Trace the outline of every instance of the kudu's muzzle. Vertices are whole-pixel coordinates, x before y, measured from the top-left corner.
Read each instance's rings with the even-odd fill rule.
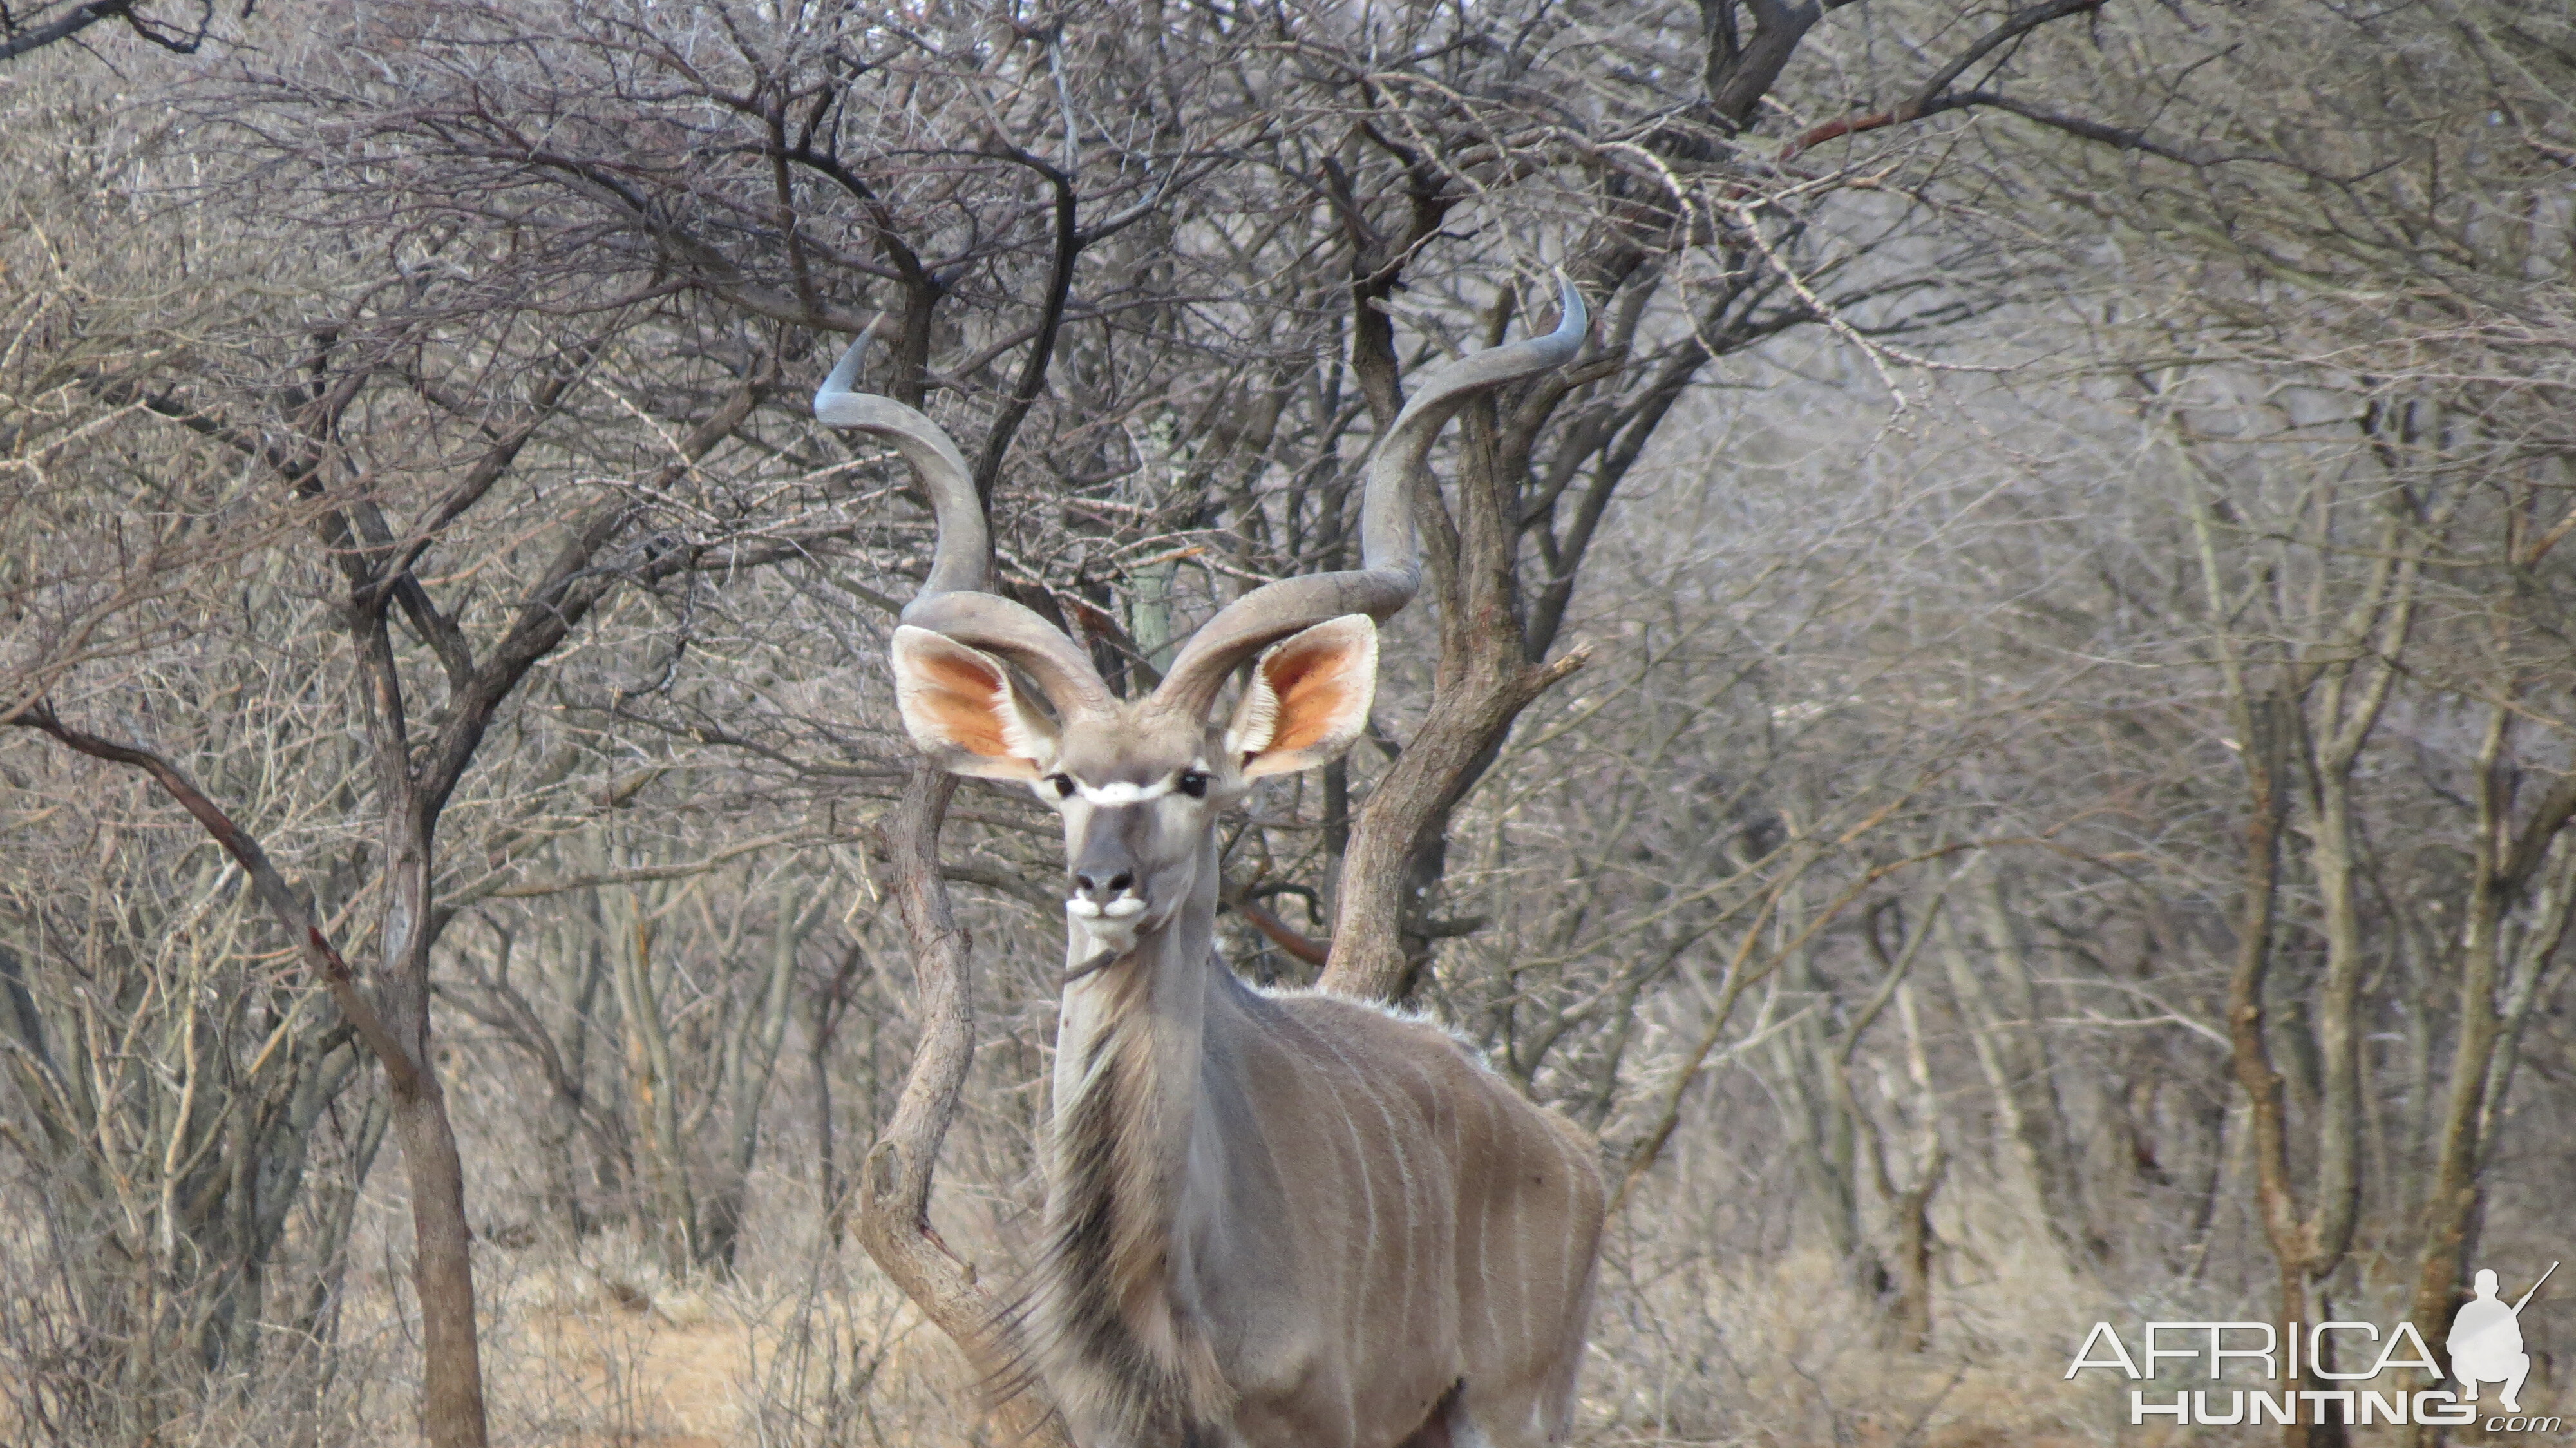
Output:
[[[1135,834],[1149,825],[1146,809],[1131,805],[1100,808],[1093,813],[1074,852],[1068,876],[1067,908],[1072,914],[1087,919],[1132,919],[1150,908],[1135,845]]]

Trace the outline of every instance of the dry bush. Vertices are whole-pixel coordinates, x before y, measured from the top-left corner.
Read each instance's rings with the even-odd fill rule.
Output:
[[[1398,982],[1531,1090],[1599,1132],[1627,1198],[1607,1260],[1582,1430],[1597,1444],[2054,1444],[2111,1436],[2117,1395],[2059,1375],[2091,1321],[2272,1316],[2303,1293],[2348,1317],[2431,1319],[2459,1277],[2426,1183],[2474,1186],[2479,1260],[2547,1262],[2566,1174],[2568,842],[2497,851],[2566,792],[2566,119],[2559,20],[2511,5],[2449,29],[2420,12],[2109,7],[1918,91],[1992,19],[1946,3],[1836,8],[1731,120],[1697,91],[1753,65],[1732,7],[1398,7],[1367,37],[1287,6],[1299,46],[1200,6],[1156,30],[1076,12],[1054,39],[974,4],[924,8],[919,43],[850,14],[790,25],[760,7],[574,3],[262,9],[250,49],[191,62],[48,49],[0,73],[0,712],[37,700],[169,752],[256,831],[335,929],[366,942],[388,895],[339,547],[312,541],[327,514],[413,529],[426,614],[386,614],[384,670],[426,738],[466,708],[451,645],[488,660],[534,590],[579,586],[583,612],[486,717],[415,887],[444,927],[417,960],[464,1155],[496,1439],[511,1443],[954,1442],[974,1416],[964,1364],[847,1237],[854,1184],[919,1040],[920,964],[891,914],[882,823],[907,768],[880,659],[927,534],[898,469],[811,426],[802,395],[843,336],[885,312],[884,386],[926,404],[988,471],[1009,587],[1088,632],[1106,673],[1142,679],[1192,619],[1249,583],[1341,557],[1356,463],[1407,370],[1515,328],[1560,260],[1596,295],[1601,367],[1565,394],[1474,418],[1442,456],[1430,605],[1390,628],[1377,734],[1344,769],[1267,788],[1229,844],[1226,951],[1254,979],[1306,983],[1363,859]],[[386,1095],[217,852],[159,795],[14,728],[0,733],[0,1408],[13,1435],[62,1443],[398,1441],[422,1372],[406,1185],[369,1167]],[[1060,936],[1053,823],[1020,796],[961,794],[947,845],[982,1030],[932,1223],[1005,1296],[1033,1231]],[[1428,729],[1491,736],[1432,850],[1367,857],[1365,810]],[[2283,719],[2277,922],[2246,929],[2249,699]],[[1510,709],[1438,713],[1472,661],[1543,670],[1588,641],[1589,666]],[[2326,1220],[2349,1240],[2279,1270],[2267,1199]],[[2277,1068],[2285,1146],[2258,1161],[2242,1061]],[[2262,946],[2256,1042],[2227,1031],[2248,938]],[[2454,1066],[2487,960],[2498,1049]],[[2340,776],[2330,747],[2373,679],[2389,691]],[[519,440],[469,509],[439,516],[504,437]]]

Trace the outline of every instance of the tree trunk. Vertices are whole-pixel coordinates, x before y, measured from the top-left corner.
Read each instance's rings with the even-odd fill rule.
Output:
[[[359,989],[349,966],[265,854],[264,849],[166,759],[146,749],[118,744],[61,725],[48,708],[27,710],[11,722],[40,729],[80,752],[145,769],[238,862],[266,906],[293,939],[309,971],[326,986],[353,1031],[385,1069],[395,1132],[403,1148],[415,1229],[414,1279],[423,1319],[424,1368],[421,1431],[430,1448],[485,1448],[487,1436],[461,1164],[436,1073],[429,1031],[429,954],[443,921],[434,912],[431,890],[435,807],[414,788],[398,730],[399,702],[379,617],[375,633],[360,629],[355,639],[367,663],[380,664],[368,719],[382,769],[382,835],[386,861],[377,1002]]]
[[[1912,990],[1900,977],[1893,993],[1906,1045],[1908,1074],[1915,1091],[1920,1161],[1912,1184],[1894,1192],[1884,1170],[1885,1155],[1878,1156],[1882,1191],[1887,1191],[1895,1226],[1895,1299],[1891,1307],[1892,1345],[1902,1352],[1928,1352],[1932,1340],[1931,1255],[1936,1238],[1930,1219],[1930,1202],[1945,1178],[1950,1159],[1939,1126],[1939,1099]],[[1928,921],[1916,928],[1916,936],[1894,969],[1901,972],[1928,933]]]
[[[956,780],[926,761],[915,764],[901,802],[883,827],[894,896],[914,952],[920,1041],[892,1117],[861,1165],[856,1233],[870,1256],[907,1297],[962,1349],[976,1378],[1005,1394],[995,1406],[1009,1441],[1037,1448],[1072,1448],[1060,1420],[1037,1392],[1017,1322],[979,1283],[976,1269],[950,1252],[929,1221],[936,1159],[959,1106],[974,1046],[967,933],[956,923],[938,863],[938,835]]]
[[[614,992],[626,1030],[626,1059],[644,1198],[641,1211],[665,1263],[675,1272],[684,1272],[698,1261],[701,1232],[698,1209],[688,1177],[677,1090],[677,1069],[662,1011],[664,974],[654,961],[655,926],[644,899],[631,890],[616,897],[624,908],[614,912],[623,941],[612,956]]]
[[[1936,1156],[1916,1182],[1891,1201],[1896,1233],[1893,1297],[1890,1307],[1890,1344],[1898,1351],[1916,1355],[1928,1351],[1932,1340],[1931,1284],[1931,1250],[1934,1239],[1928,1208],[1946,1170],[1946,1157]]]
[[[738,1026],[728,1058],[725,1086],[730,1137],[721,1180],[715,1183],[701,1212],[703,1234],[698,1261],[732,1272],[748,1207],[748,1186],[758,1147],[759,1125],[792,1012],[795,965],[802,943],[823,917],[827,899],[819,890],[808,903],[784,900],[758,998]]]
[[[2004,1149],[2021,1197],[2062,1264],[2071,1268],[2082,1258],[2075,1236],[2058,1216],[2039,1134],[2027,1120],[2024,1101],[2007,1056],[1995,1012],[1967,943],[1946,911],[1935,924],[1948,983],[1994,1105]]]
[[[2503,1033],[2496,1002],[2503,948],[2500,937],[2505,904],[2483,850],[2461,956],[2453,1058],[2435,1142],[2436,1166],[2425,1193],[2411,1321],[2447,1325],[2458,1301],[2481,1223],[2483,1196],[2480,1180],[2488,1071]],[[2415,1441],[2426,1448],[2445,1440],[2441,1427],[2418,1427]],[[2431,1345],[2448,1370],[2448,1347],[2437,1340]]]
[[[1581,651],[1544,666],[1532,666],[1521,658],[1518,629],[1505,617],[1501,627],[1475,630],[1476,643],[1453,662],[1446,647],[1429,714],[1367,799],[1352,830],[1344,862],[1331,953],[1319,985],[1326,990],[1374,999],[1401,1000],[1409,992],[1420,963],[1405,934],[1426,883],[1417,876],[1416,859],[1446,828],[1451,813],[1484,772],[1521,710],[1588,659]]]
[[[2085,1193],[2080,1152],[2072,1147],[2050,1052],[2039,1026],[2040,1014],[2032,972],[2005,894],[2006,883],[1999,869],[1989,870],[1976,894],[2004,998],[2002,1011],[1993,1010],[1980,989],[1978,1008],[2002,1073],[1989,1081],[2012,1102],[2007,1118],[2041,1201],[2044,1220],[2071,1262],[2098,1269],[2110,1261],[2110,1242],[2096,1227]]]
[[[838,1163],[834,1098],[830,1075],[830,1050],[846,1008],[850,983],[865,960],[862,944],[853,938],[826,988],[812,1000],[807,1052],[815,1093],[815,1145],[818,1194],[826,1236],[836,1254],[843,1243],[848,1217]]]
[[[2239,694],[2239,712],[2249,809],[2240,882],[2237,955],[2231,974],[2229,1000],[2231,1059],[2238,1086],[2250,1103],[2258,1214],[2278,1268],[2278,1322],[2285,1340],[2311,1322],[2308,1305],[2310,1237],[2291,1182],[2282,1077],[2271,1061],[2266,1033],[2266,991],[2280,891],[2282,841],[2288,804],[2284,777],[2288,702],[2277,693],[2257,697]],[[2340,1448],[2346,1438],[2341,1424],[2294,1422],[2282,1426],[2282,1448]],[[2314,1365],[2303,1353],[2299,1372],[2282,1380],[2291,1393],[2318,1388]]]
[[[486,1448],[487,1427],[461,1159],[438,1076],[428,1008],[430,953],[441,926],[432,895],[433,830],[407,782],[386,781],[386,901],[381,921],[382,967],[377,976],[384,1023],[411,1060],[409,1079],[391,1080],[392,1125],[408,1180],[415,1239],[414,1282],[421,1314],[424,1372],[421,1431],[431,1448]]]
[[[443,1097],[434,1080],[424,1075],[425,1091],[396,1094],[392,1117],[408,1180],[415,1235],[414,1283],[421,1310],[425,1375],[422,1414],[422,1435],[433,1448],[483,1448],[487,1440],[462,1165]]]

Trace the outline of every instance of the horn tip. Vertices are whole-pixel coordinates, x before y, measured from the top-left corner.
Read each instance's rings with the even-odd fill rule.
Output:
[[[813,411],[818,420],[829,426],[846,426],[852,423],[834,414],[843,411],[835,405],[853,394],[853,388],[878,322],[884,314],[879,313],[845,350],[813,396]]]
[[[1554,270],[1560,287],[1561,321],[1554,334],[1554,340],[1578,344],[1588,331],[1589,317],[1587,305],[1580,289],[1563,268],[1559,267]]]

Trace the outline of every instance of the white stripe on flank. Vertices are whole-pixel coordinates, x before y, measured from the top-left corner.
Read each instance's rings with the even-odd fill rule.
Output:
[[[1478,1192],[1479,1211],[1477,1256],[1479,1291],[1485,1311],[1487,1352],[1498,1355],[1501,1350],[1501,1331],[1494,1287],[1488,1256],[1488,1246],[1493,1227],[1493,1204],[1497,1193],[1488,1180],[1485,1190]],[[1483,1140],[1488,1150],[1493,1150],[1498,1134],[1492,1100],[1480,1089],[1474,1093],[1485,1122]]]
[[[1358,1130],[1340,1080],[1334,1079],[1330,1090],[1351,1146],[1353,1160],[1358,1169],[1365,1215],[1358,1277],[1365,1288],[1374,1285],[1375,1274],[1372,1268],[1377,1246],[1378,1222],[1373,1180],[1365,1137]],[[1317,1030],[1309,1033],[1335,1060],[1355,1085],[1359,1083],[1361,1073],[1330,1034]],[[1345,1349],[1358,1359],[1360,1345],[1353,1335],[1362,1327],[1362,1315],[1354,1311],[1345,1319]]]
[[[1567,1189],[1564,1219],[1570,1229],[1560,1241],[1560,1254],[1564,1269],[1559,1299],[1562,1312],[1570,1318],[1581,1287],[1578,1275],[1571,1224],[1580,1220],[1581,1174],[1594,1169],[1589,1163],[1576,1159],[1570,1145],[1551,1132],[1565,1177]]]
[[[1399,1240],[1401,1252],[1395,1267],[1397,1280],[1406,1284],[1408,1321],[1413,1280],[1410,1273],[1412,1240],[1416,1227],[1415,1187],[1414,1176],[1403,1148],[1405,1133],[1388,1107],[1384,1096],[1367,1075],[1355,1066],[1352,1071],[1361,1093],[1377,1111],[1386,1129],[1385,1144],[1392,1156],[1404,1210],[1404,1228]]]
[[[1518,1311],[1515,1315],[1520,1323],[1521,1362],[1530,1360],[1538,1329],[1532,1310],[1535,1284],[1531,1274],[1534,1265],[1534,1245],[1531,1239],[1533,1204],[1514,1182],[1514,1199],[1515,1237],[1521,1266],[1514,1279]]]

